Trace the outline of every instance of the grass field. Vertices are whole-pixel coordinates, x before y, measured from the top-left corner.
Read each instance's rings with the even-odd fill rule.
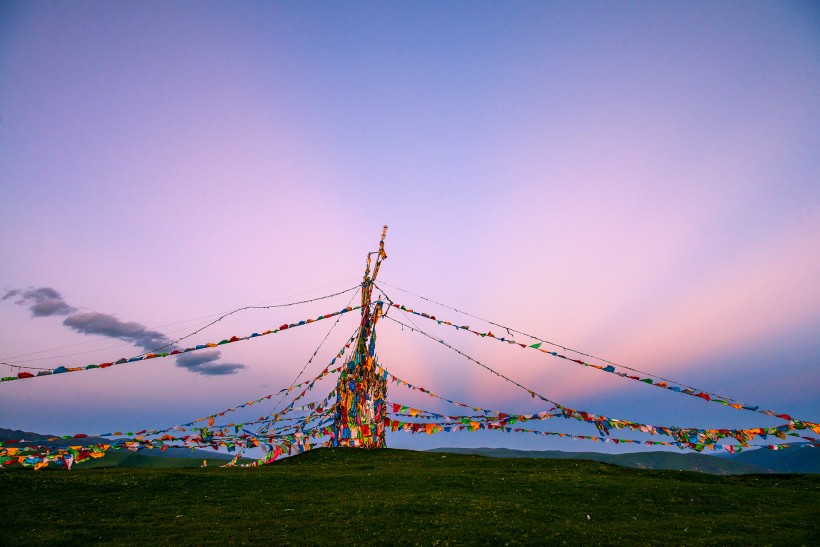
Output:
[[[224,458],[206,458],[198,457],[188,458],[174,457],[164,458],[153,455],[145,455],[126,452],[121,452],[109,450],[103,458],[85,461],[75,467],[74,471],[83,472],[90,469],[117,467],[140,468],[197,468],[202,466],[203,460],[207,460],[207,466],[218,467],[231,460]],[[62,467],[55,464],[51,465],[56,469]],[[243,460],[248,463],[254,460]]]
[[[556,544],[623,543],[819,545],[820,477],[805,475],[751,475],[723,477],[685,472],[632,470],[594,462],[538,459],[500,459],[463,455],[390,450],[320,449],[261,468],[144,469],[112,468],[65,471],[12,470],[0,473],[0,505],[3,525],[0,535],[1,545],[84,544],[417,544]]]

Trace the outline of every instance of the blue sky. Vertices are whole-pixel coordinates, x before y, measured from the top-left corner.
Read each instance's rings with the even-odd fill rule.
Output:
[[[820,155],[820,17],[811,3],[415,3],[78,3],[8,2],[0,13],[0,290],[53,287],[70,306],[181,337],[211,316],[245,305],[321,295],[355,285],[384,223],[390,226],[383,280],[463,310],[611,360],[816,421],[820,415],[820,288]],[[1,426],[62,433],[170,425],[288,386],[326,333],[319,323],[309,331],[224,349],[220,362],[247,365],[233,375],[198,375],[168,362],[0,385]],[[467,347],[519,380],[577,408],[655,423],[752,425],[757,419],[558,363],[526,360],[465,340]],[[26,306],[0,301],[0,361],[33,366],[84,365],[140,352],[131,343],[72,332],[59,317],[32,317]],[[531,408],[518,394],[452,356],[385,323],[380,348],[383,359],[431,389],[489,406]],[[322,305],[241,314],[202,332],[204,342],[267,328],[347,305],[343,296],[326,309]],[[335,330],[321,356],[328,360],[355,325]],[[493,443],[540,448],[557,445],[499,436]],[[429,304],[398,292],[408,304],[423,311]]]

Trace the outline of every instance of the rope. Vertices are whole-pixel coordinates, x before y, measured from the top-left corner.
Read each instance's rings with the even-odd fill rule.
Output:
[[[340,314],[309,359],[294,379],[289,387],[282,391],[282,396],[273,406],[274,411],[287,397],[287,393],[297,384],[298,380],[316,356],[332,332],[338,324],[342,316]],[[271,413],[265,423],[257,428],[255,435],[269,431],[271,425],[279,419],[282,412],[278,414]],[[240,459],[245,450],[243,447],[233,460],[234,463]],[[358,333],[358,328],[347,343],[351,343]],[[355,297],[355,293],[350,299],[347,305],[349,306]]]
[[[497,327],[505,329],[509,333],[516,333],[555,347],[618,367],[665,381],[689,389],[700,391],[698,388],[676,380],[671,379],[624,365],[559,344],[489,320],[469,313],[406,290],[384,281],[381,282],[403,292],[467,316],[480,320]],[[735,402],[732,398],[718,394],[714,394],[721,398]],[[390,300],[391,304],[394,302]]]
[[[110,339],[110,337],[104,337],[98,338],[33,352],[11,356],[0,357],[3,360],[9,360],[73,347],[90,344]],[[225,312],[219,312],[180,321],[149,327],[148,330],[156,330],[164,327],[187,323],[220,315]],[[323,286],[318,288],[300,292],[259,303],[259,306],[271,302],[305,294],[330,287],[336,286],[348,282],[346,281]],[[43,358],[27,360],[31,361],[49,359],[54,359],[83,354],[81,353],[74,353]],[[117,347],[131,345],[127,343],[116,345],[98,350],[92,350],[84,353],[90,353],[94,351],[100,351]],[[169,332],[178,332],[186,329],[186,327]],[[34,367],[21,367],[24,368],[36,368]],[[8,364],[1,361],[0,364]]]
[[[313,302],[334,297],[357,289],[361,286],[357,285],[348,289],[328,295],[290,303],[261,306],[245,306],[224,314],[218,318],[193,332],[174,341],[149,351],[136,355],[139,356],[147,355],[149,353],[154,353],[171,346],[204,330],[214,324],[229,316],[239,312],[251,309],[268,309],[286,307]]]
[[[510,383],[520,388],[525,391],[533,397],[537,396],[544,401],[554,405],[562,409],[562,405],[526,387],[514,380],[484,364],[472,357],[466,354],[444,341],[428,333],[417,327],[412,327],[394,318],[385,316],[385,318],[390,320],[411,330],[419,333],[445,346],[492,373]]]
[[[291,388],[297,384],[299,379],[306,369],[312,362],[332,332],[338,324],[342,316],[340,315],[332,325],[311,356],[291,383],[290,388]],[[273,409],[275,410],[287,396],[287,391],[285,391],[280,399],[274,404]],[[349,306],[355,297],[355,293],[346,305]],[[356,334],[354,333],[353,337],[351,337],[351,341]],[[260,429],[257,434],[261,431]]]
[[[282,304],[262,306],[246,306],[221,315],[220,317],[198,329],[184,336],[155,349],[138,354],[131,358],[142,357],[151,354],[160,352],[160,350],[176,345],[179,342],[197,334],[225,318],[239,312],[251,309],[267,309],[283,307],[288,307],[313,302],[330,298],[358,289],[360,285],[358,285],[339,292],[306,300]],[[27,365],[21,365],[4,362],[0,362],[0,364],[6,365],[12,368],[50,371],[54,368],[38,367]],[[81,352],[69,355],[78,355],[86,353],[91,353],[102,350],[93,350],[88,352]],[[56,359],[61,356],[39,358],[34,360]],[[131,344],[120,344],[112,347],[113,348]]]

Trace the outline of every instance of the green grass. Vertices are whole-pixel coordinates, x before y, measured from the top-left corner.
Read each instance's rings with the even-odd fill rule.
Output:
[[[341,544],[555,544],[624,543],[820,545],[818,517],[820,477],[804,475],[749,475],[724,477],[685,472],[632,470],[594,462],[538,459],[498,459],[464,455],[388,450],[321,449],[262,468],[143,469],[103,468],[69,472],[20,470],[0,472],[0,505],[3,525],[0,531],[0,545],[81,544]]]
[[[159,457],[159,455],[146,455],[127,452],[119,452],[111,450],[107,452],[105,457],[86,461],[76,466],[74,471],[80,472],[91,469],[118,467],[141,468],[197,468],[202,466],[203,460],[207,460],[207,465],[217,467],[228,462],[228,459],[220,458],[209,458],[195,457],[191,458],[169,457]],[[55,469],[60,468],[57,464],[51,464]],[[242,459],[248,463],[253,460]]]

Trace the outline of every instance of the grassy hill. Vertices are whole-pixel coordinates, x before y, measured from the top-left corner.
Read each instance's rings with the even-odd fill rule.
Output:
[[[807,444],[793,446],[789,449],[773,451],[762,449],[747,451],[732,456],[730,461],[754,465],[780,471],[803,473],[820,473],[820,448],[811,447]]]
[[[63,439],[56,435],[50,434],[44,434],[13,429],[0,428],[0,440],[4,441],[13,440],[22,441],[33,444],[47,444],[51,446],[88,445],[103,443],[111,443],[111,439],[100,437],[91,436],[80,439]],[[51,437],[56,440],[50,441]]]
[[[774,451],[762,449],[745,451],[739,454],[716,455],[662,451],[644,451],[626,454],[608,454],[597,452],[533,451],[500,448],[439,448],[432,451],[506,458],[537,458],[589,460],[640,469],[697,471],[722,475],[736,474],[785,473],[820,473],[820,450],[809,447],[806,443],[794,445],[791,449]],[[123,467],[177,468],[184,467],[200,467],[204,458],[209,466],[221,465],[233,455],[210,450],[179,448],[169,448],[162,452],[157,449],[134,452],[108,451],[106,457],[99,460],[84,462],[76,468],[83,469],[118,466]],[[0,428],[0,440],[14,439],[28,441],[47,439],[55,436],[18,430]],[[102,443],[111,444],[111,439],[100,437],[89,437],[82,439],[63,439],[47,442],[54,446],[85,445]],[[156,461],[156,457],[165,460],[184,460],[180,461]],[[142,459],[147,456],[152,458],[146,462]]]
[[[117,466],[138,467],[170,467],[174,468],[183,467],[200,467],[204,458],[208,461],[208,465],[220,465],[231,459],[233,455],[210,450],[181,448],[168,448],[164,452],[157,449],[145,449],[135,452],[112,450],[107,451],[104,458],[97,460],[90,460],[78,465],[76,469],[82,469]],[[24,446],[32,444],[46,444],[50,446],[59,446],[109,444],[113,442],[111,438],[91,436],[79,439],[59,439],[52,441],[46,440],[57,436],[49,434],[43,434],[19,430],[0,428],[0,441],[16,440],[24,443],[15,443],[9,446]],[[143,461],[145,457],[149,457],[148,461]]]
[[[202,466],[203,460],[207,460],[207,466],[217,466],[225,464],[229,459],[221,457],[212,457],[209,453],[207,458],[199,457],[159,457],[159,450],[134,452],[111,451],[107,452],[105,457],[99,459],[86,461],[76,465],[73,471],[83,471],[91,469],[118,467],[158,469],[163,468],[197,468]]]
[[[512,458],[537,458],[586,460],[639,469],[694,471],[721,475],[742,474],[758,474],[772,472],[768,468],[744,461],[721,458],[703,454],[662,451],[646,451],[623,454],[608,454],[595,452],[531,451],[500,448],[437,448],[430,451],[437,452],[480,455],[489,457]]]
[[[757,475],[717,476],[700,473],[628,469],[595,462],[576,460],[486,458],[478,456],[396,450],[319,449],[261,468],[142,469],[138,468],[99,468],[83,472],[12,470],[0,473],[0,504],[3,508],[2,544],[22,545],[98,543],[113,544],[392,544],[492,544],[617,543],[732,544],[765,542],[775,544],[820,544],[820,524],[816,517],[820,499],[820,477],[809,475]]]

